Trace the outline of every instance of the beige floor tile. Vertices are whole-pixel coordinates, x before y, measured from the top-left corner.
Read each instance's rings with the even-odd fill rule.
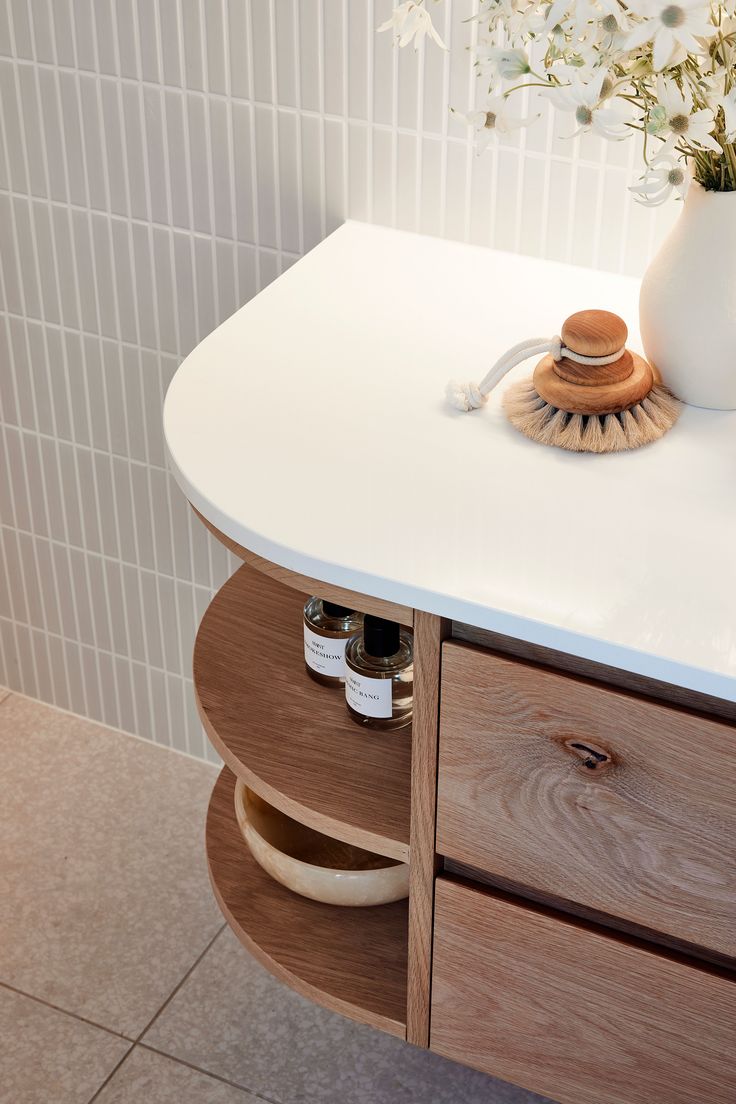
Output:
[[[0,686],[0,704],[7,699],[10,695],[11,691]]]
[[[450,1062],[320,1008],[278,983],[246,952],[228,930],[217,940],[144,1038],[156,1048],[283,1104],[530,1104],[542,1102],[542,1098]]]
[[[9,1104],[86,1104],[129,1049],[130,1044],[121,1038],[43,1005],[29,998],[0,987],[0,1100]]]
[[[137,1046],[98,1096],[95,1104],[173,1104],[263,1104],[244,1090],[227,1085],[205,1074],[182,1065],[170,1059]]]
[[[222,921],[209,889],[203,845],[203,827],[207,798],[217,771],[212,767],[13,695],[0,708],[0,908],[0,980],[110,1029],[134,1037],[139,1034],[219,928]]]

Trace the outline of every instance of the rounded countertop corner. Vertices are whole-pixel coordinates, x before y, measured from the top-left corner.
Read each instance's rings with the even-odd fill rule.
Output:
[[[736,413],[684,408],[678,423],[660,442],[635,452],[596,456],[567,453],[530,442],[511,427],[501,411],[502,382],[483,409],[464,416],[444,406],[444,387],[450,377],[479,378],[505,349],[536,333],[558,333],[565,317],[589,306],[614,311],[629,325],[629,347],[638,349],[638,280],[357,223],[342,226],[208,336],[181,364],[165,396],[164,425],[171,471],[187,499],[223,534],[267,560],[310,577],[731,701],[736,701],[736,599],[732,563],[736,537]],[[530,361],[512,370],[509,382],[531,374]]]

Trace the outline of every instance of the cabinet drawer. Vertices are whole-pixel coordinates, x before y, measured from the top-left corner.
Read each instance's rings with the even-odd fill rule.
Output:
[[[736,983],[705,967],[691,966],[623,939],[441,878],[437,883],[430,1047],[439,1053],[568,1104],[732,1104],[736,1097]]]
[[[561,901],[567,900],[730,957],[736,954],[736,727],[466,645],[449,642],[443,649],[438,802],[438,852],[496,876],[502,885],[525,886]]]

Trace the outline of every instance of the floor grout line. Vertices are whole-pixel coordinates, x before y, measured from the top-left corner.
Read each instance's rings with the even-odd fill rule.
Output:
[[[108,1027],[68,1009],[33,994],[4,981],[0,980],[0,988],[5,989],[31,1000],[43,1006],[103,1031],[132,1044],[136,1041],[129,1036]]]
[[[144,1041],[144,1037],[173,1000],[191,975],[210,950],[216,941],[228,927],[227,923],[223,923],[219,929],[148,1024],[137,1038],[126,1057],[137,1047],[140,1047],[214,1079],[239,1090],[248,1093],[269,1104],[283,1104],[241,1083],[234,1081],[172,1054]],[[92,1104],[94,1097],[87,1104]]]
[[[207,944],[181,978],[169,995],[161,1005],[151,1019],[139,1034],[135,1040],[136,1044],[140,1043],[144,1036],[153,1026],[161,1015],[169,1005],[196,968],[228,925],[223,922]]]
[[[92,1104],[98,1098],[100,1094],[124,1064],[136,1048],[136,1043],[132,1043],[131,1045],[98,1087],[88,1101],[87,1104]]]
[[[175,1062],[189,1069],[200,1073],[229,1086],[237,1089],[269,1104],[284,1104],[274,1098],[265,1095],[251,1088],[184,1059],[177,1057],[143,1042],[134,1045],[150,1052]]]
[[[119,1032],[1,980],[0,988],[6,989],[54,1011],[105,1032],[130,1044],[124,1054],[89,1099],[87,1104],[93,1104],[121,1067],[139,1045],[148,1050],[245,1092],[249,1092],[270,1104],[280,1104],[241,1085],[161,1051],[150,1045],[142,1042],[143,1038],[165,1010],[226,928],[227,924],[223,922],[218,929],[182,976],[173,989],[138,1035],[134,1038]],[[0,707],[6,699],[0,699]]]
[[[170,1004],[228,925],[224,922],[182,977],[169,995],[135,1040],[131,1040],[126,1036],[120,1036],[132,1044],[86,1103],[93,1104],[136,1049],[142,1049],[217,1081],[264,1102],[264,1104],[283,1104],[277,1100],[249,1087],[174,1055],[143,1041],[145,1036]]]
[[[174,1061],[179,1061],[141,1042],[144,1036],[150,1029],[170,1003],[213,945],[226,926],[225,922],[223,923],[181,978],[169,995],[131,1044],[127,1051],[98,1087],[86,1104],[93,1104],[138,1046],[162,1055]],[[242,1088],[236,1084],[235,1088]],[[185,1065],[188,1063],[179,1063]]]

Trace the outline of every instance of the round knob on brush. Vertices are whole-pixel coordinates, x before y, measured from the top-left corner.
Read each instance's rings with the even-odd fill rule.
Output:
[[[626,325],[618,315],[602,310],[584,310],[570,316],[563,325],[561,335],[563,345],[572,353],[584,358],[605,358],[602,363],[582,363],[564,355],[556,362],[550,354],[539,362],[534,374],[534,385],[539,395],[550,405],[570,413],[591,414],[616,413],[641,401],[651,389],[654,379],[651,367],[640,357],[625,348],[628,332]]]
[[[561,338],[564,346],[571,351],[584,357],[609,358],[618,353],[619,357],[613,362],[598,364],[582,364],[572,358],[564,357],[555,364],[555,371],[559,377],[572,383],[587,385],[619,382],[628,378],[633,370],[633,359],[625,348],[628,332],[626,324],[618,315],[602,310],[584,310],[571,315],[564,323],[561,332]]]
[[[584,356],[602,357],[611,355],[618,351],[624,351],[629,331],[623,319],[611,312],[591,309],[578,312],[570,316],[563,325],[561,332],[562,343],[573,351]]]

